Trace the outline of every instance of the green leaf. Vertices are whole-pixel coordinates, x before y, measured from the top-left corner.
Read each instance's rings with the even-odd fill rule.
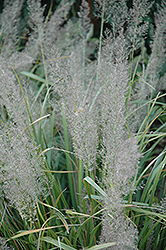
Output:
[[[107,197],[107,194],[94,182],[91,178],[87,176],[87,178],[86,176],[83,180],[87,182],[97,190],[102,196]]]
[[[48,204],[44,203],[40,201],[39,201],[42,205],[46,206],[54,210],[55,210],[55,211],[60,219],[64,225],[68,233],[68,225],[66,220],[65,219],[63,214],[56,208]]]
[[[90,237],[90,245],[91,247],[93,240],[94,242],[94,237],[96,234],[96,233],[99,229],[102,224],[102,222],[100,222],[92,231]]]
[[[59,241],[54,239],[50,237],[42,237],[41,240],[46,242],[49,243],[50,243],[58,247],[61,247],[61,249],[68,250],[76,250],[76,249],[61,242],[59,242]]]
[[[94,246],[90,248],[87,249],[89,250],[97,250],[105,248],[112,246],[114,246],[118,244],[115,242],[109,242],[111,243],[107,243],[99,245]]]
[[[62,104],[63,123],[64,137],[65,144],[66,156],[66,161],[67,171],[73,171],[72,166],[72,162],[70,160],[69,154],[66,152],[69,152],[70,150],[70,148],[68,134],[67,122],[66,120],[64,104]],[[74,189],[73,180],[72,176],[70,175],[72,174],[68,174],[68,178],[70,193],[72,202],[72,206],[75,207],[75,193],[76,193]]]
[[[36,80],[40,82],[47,83],[46,79],[44,79],[30,72],[22,71],[21,74],[26,76],[34,80]]]

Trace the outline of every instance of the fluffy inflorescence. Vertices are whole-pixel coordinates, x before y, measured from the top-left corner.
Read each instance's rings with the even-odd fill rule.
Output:
[[[33,144],[26,135],[21,132],[19,128],[14,126],[15,125],[9,124],[11,125],[10,129],[7,129],[0,138],[1,147],[0,166],[0,174],[2,189],[5,197],[9,202],[9,204],[17,208],[21,216],[27,219],[32,219],[36,212],[36,205],[40,194],[44,194],[44,189],[45,183],[43,183],[44,177],[42,171],[42,162],[37,159],[37,153]]]
[[[114,207],[114,209],[107,202],[104,204],[109,206],[107,207],[106,205],[107,210],[103,212],[102,221],[103,226],[102,229],[101,238],[101,242],[117,242],[116,246],[114,246],[107,249],[116,250],[133,249],[137,249],[136,245],[137,245],[138,236],[138,232],[137,229],[130,219],[124,216],[124,214],[123,210],[119,210],[118,204],[116,200],[116,212]]]
[[[69,131],[70,131],[72,139],[75,152],[78,156],[82,158],[86,168],[90,169],[94,168],[96,159],[98,142],[98,130],[96,112],[96,105],[93,106],[93,101],[97,92],[97,89],[94,85],[94,73],[90,82],[87,75],[94,70],[94,65],[90,65],[82,71],[83,59],[83,51],[80,45],[78,45],[67,60],[63,64],[63,60],[59,59],[54,63],[54,67],[56,64],[56,70],[57,71],[53,70],[52,63],[48,67],[50,74],[50,79],[53,83],[54,89],[54,93],[57,93],[59,99],[58,103],[53,103],[53,106],[57,109],[62,110],[62,106],[64,109],[64,114],[68,122]]]
[[[105,211],[102,219],[103,221],[102,226],[101,243],[114,241],[118,244],[114,249],[128,249],[128,247],[136,247],[137,234],[137,230],[132,224],[129,219],[124,216],[124,206],[122,201],[124,196],[126,196],[132,189],[132,181],[137,172],[137,168],[140,156],[136,140],[133,136],[129,136],[125,126],[126,100],[126,96],[128,88],[129,71],[126,56],[125,45],[126,41],[121,33],[121,36],[117,39],[108,36],[107,43],[102,52],[100,64],[98,68],[98,81],[102,87],[100,98],[101,123],[102,143],[103,173],[103,182],[105,191],[108,196],[105,200]],[[111,50],[111,54],[107,52]]]
[[[3,194],[7,199],[10,205],[15,206],[23,217],[27,219],[32,219],[36,212],[36,205],[40,194],[44,195],[46,190],[46,179],[45,179],[42,171],[43,163],[43,159],[37,159],[38,148],[36,147],[35,142],[23,131],[29,123],[26,109],[23,97],[20,92],[19,86],[15,82],[15,78],[13,74],[3,58],[1,56],[0,83],[0,89],[4,89],[0,94],[0,99],[1,105],[7,113],[2,118],[4,123],[1,123],[0,138],[1,151],[0,158],[0,177]]]

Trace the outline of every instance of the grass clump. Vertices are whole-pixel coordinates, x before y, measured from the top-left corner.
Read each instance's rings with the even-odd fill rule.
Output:
[[[131,6],[125,1],[92,1],[90,6],[87,1],[83,0],[76,14],[75,9],[74,1],[61,1],[55,10],[53,5],[44,6],[38,1],[26,0],[27,17],[24,24],[24,31],[27,35],[27,42],[22,37],[18,27],[26,2],[6,1],[1,15],[0,80],[0,128],[1,153],[0,158],[0,184],[1,188],[0,209],[0,234],[3,249],[10,247],[16,249],[108,249],[164,249],[166,244],[165,233],[165,144],[165,101],[164,84],[165,74],[164,70],[165,50],[166,7],[163,1],[155,16],[155,26],[151,49],[148,56],[145,45],[145,36],[150,30],[148,15],[154,3],[142,0],[135,0]],[[100,21],[100,35],[95,39],[94,17]],[[3,24],[12,13],[14,22]],[[105,28],[107,22],[109,29]]]

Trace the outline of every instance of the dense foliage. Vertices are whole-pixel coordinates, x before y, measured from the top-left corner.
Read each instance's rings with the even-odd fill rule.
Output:
[[[165,101],[166,75],[165,71],[166,57],[166,5],[163,0],[158,6],[155,2],[145,0],[123,1],[110,0],[78,1],[66,0],[58,1],[58,7],[52,2],[46,6],[35,0],[5,0],[3,10],[0,16],[0,179],[0,249],[34,250],[39,249],[63,249],[67,250],[84,249],[104,249],[123,250],[127,249],[160,250],[166,249],[166,193],[165,169],[166,157],[165,138],[166,134]],[[154,18],[150,15],[155,11]]]

